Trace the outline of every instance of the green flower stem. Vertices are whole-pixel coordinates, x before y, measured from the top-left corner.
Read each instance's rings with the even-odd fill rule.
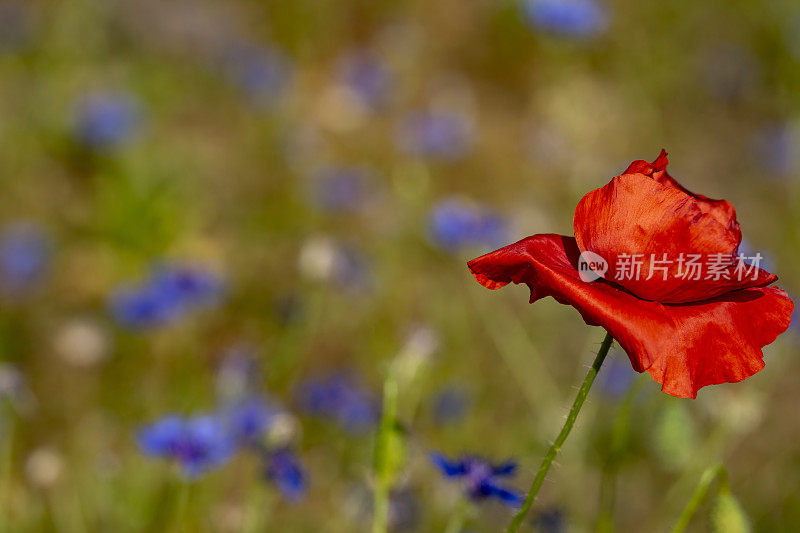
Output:
[[[694,491],[678,519],[674,527],[672,528],[671,533],[682,533],[686,528],[702,502],[707,492],[709,487],[716,477],[720,475],[721,483],[727,487],[727,477],[724,468],[722,464],[717,464],[707,468],[703,473]]]
[[[594,361],[585,378],[578,392],[564,425],[556,439],[550,447],[541,464],[528,494],[520,509],[505,532],[514,533],[518,530],[532,506],[553,461],[566,440],[574,424],[596,376],[610,349],[613,339],[611,335],[607,333],[598,351]]]

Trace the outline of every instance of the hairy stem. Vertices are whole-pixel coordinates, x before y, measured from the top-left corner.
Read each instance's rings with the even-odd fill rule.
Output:
[[[583,382],[574,401],[565,423],[556,439],[550,447],[545,456],[524,502],[506,531],[508,533],[514,533],[518,530],[531,508],[553,461],[566,440],[576,420],[600,368],[608,353],[613,341],[612,336],[607,333],[598,351],[594,361]]]

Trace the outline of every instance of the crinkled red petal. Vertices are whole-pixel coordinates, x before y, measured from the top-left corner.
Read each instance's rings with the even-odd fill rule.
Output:
[[[668,173],[666,169],[668,163],[667,152],[662,149],[658,157],[651,163],[641,160],[634,161],[623,174],[633,174],[638,173],[646,175],[658,182],[681,191],[694,198],[702,212],[714,217],[722,226],[728,228],[736,237],[737,243],[741,241],[741,232],[734,207],[726,200],[710,198],[693,192],[683,186]]]

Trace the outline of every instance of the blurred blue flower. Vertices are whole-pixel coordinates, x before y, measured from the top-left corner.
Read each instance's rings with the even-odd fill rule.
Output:
[[[259,445],[269,429],[276,415],[280,410],[277,406],[272,404],[262,397],[249,397],[233,403],[224,408],[221,415],[233,439],[241,445]]]
[[[235,444],[222,421],[218,417],[205,415],[187,418],[171,415],[165,417],[142,429],[138,436],[139,448],[147,455],[174,459],[189,477],[195,477],[202,473],[227,461],[235,450]]]
[[[462,115],[453,113],[435,112],[419,112],[411,113],[402,123],[398,131],[397,140],[399,148],[408,154],[445,160],[453,160],[458,159],[466,155],[473,145],[473,131],[470,122]]]
[[[784,177],[796,171],[798,166],[798,144],[800,140],[791,124],[783,122],[770,125],[759,130],[754,137],[754,147],[760,167],[764,170],[763,175],[769,178]]]
[[[595,0],[526,0],[522,5],[525,16],[531,25],[538,29],[574,38],[589,38],[601,33],[608,27],[608,16],[605,8]]]
[[[434,421],[438,425],[442,425],[462,419],[468,413],[470,406],[470,397],[466,392],[458,388],[452,387],[447,387],[436,393],[432,400],[431,405]]]
[[[432,211],[430,219],[430,229],[433,242],[440,247],[447,251],[453,251],[459,248],[470,246],[487,247],[500,246],[507,238],[508,228],[504,219],[498,215],[469,203],[455,199],[447,199],[437,204]]]
[[[518,492],[499,485],[497,478],[513,475],[516,469],[516,463],[510,461],[495,465],[481,458],[472,456],[464,456],[458,459],[452,460],[438,453],[432,453],[430,459],[446,478],[457,479],[462,482],[467,495],[474,500],[481,500],[489,498],[495,498],[511,506],[519,506],[523,501],[523,496]]]
[[[191,265],[174,264],[172,265],[164,265],[157,269],[151,277],[150,284],[157,290],[184,307],[189,306],[200,306],[215,303],[224,291],[224,284],[221,278],[207,271]]]
[[[328,167],[317,172],[313,179],[314,189],[313,202],[319,209],[330,212],[340,212],[355,211],[364,205],[370,194],[369,186],[370,178],[370,171],[365,168],[357,167]]]
[[[289,59],[285,54],[274,47],[250,43],[237,43],[229,48],[224,59],[223,68],[229,79],[251,98],[261,103],[270,103],[279,96],[287,85],[292,75],[292,65]]]
[[[5,0],[0,2],[0,52],[14,52],[19,50],[29,42],[31,36],[33,19],[31,11],[31,3],[17,0]]]
[[[0,285],[5,293],[16,295],[29,289],[42,279],[47,270],[51,253],[50,243],[44,231],[37,226],[29,223],[19,222],[7,226],[0,234]]]
[[[367,431],[373,428],[377,422],[379,415],[379,406],[374,396],[367,391],[350,376],[342,374],[337,374],[326,378],[310,380],[300,386],[297,396],[299,407],[309,414],[334,420],[344,429],[349,432],[356,433]]]
[[[611,358],[602,368],[600,372],[598,383],[602,391],[607,395],[614,398],[619,398],[627,392],[637,375],[630,365],[629,361],[616,358]]]
[[[178,318],[181,312],[181,308],[178,303],[159,291],[155,287],[147,285],[136,287],[128,286],[117,289],[111,296],[109,306],[112,314],[118,323],[125,327],[133,329],[141,329],[162,326],[167,324]]]
[[[269,451],[265,452],[266,472],[267,479],[273,482],[286,498],[292,501],[297,501],[303,498],[307,489],[307,474],[296,455],[288,449],[283,448],[275,451]]]
[[[78,142],[90,148],[98,150],[106,150],[115,148],[121,145],[131,138],[140,122],[139,106],[137,101],[129,94],[109,93],[95,93],[88,96],[79,104],[75,121],[74,130],[75,136]]]
[[[115,318],[121,325],[134,329],[138,329],[165,325],[183,316],[187,311],[200,306],[216,303],[224,290],[223,282],[219,277],[195,267],[184,265],[168,265],[155,270],[144,283],[138,286],[129,286],[118,289],[112,296],[110,302],[111,311]]]
[[[337,68],[339,81],[365,106],[373,109],[377,109],[386,104],[392,88],[392,75],[384,63],[376,55],[366,52],[358,52],[349,54],[340,60]]]

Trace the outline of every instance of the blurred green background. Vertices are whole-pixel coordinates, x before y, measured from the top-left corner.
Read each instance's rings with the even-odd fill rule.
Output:
[[[800,8],[795,2],[563,0],[533,1],[93,0],[49,1],[1,0],[0,5],[0,438],[0,531],[364,531],[370,528],[377,407],[391,361],[410,368],[398,394],[399,438],[403,452],[393,484],[389,524],[397,531],[443,531],[459,508],[460,490],[428,461],[429,452],[478,454],[499,462],[513,456],[521,465],[509,486],[526,489],[604,333],[550,299],[529,307],[524,287],[488,292],[473,282],[464,262],[493,247],[535,233],[571,234],[574,206],[585,193],[606,183],[635,159],[654,159],[662,147],[670,151],[671,171],[688,189],[735,204],[749,251],[759,251],[790,295],[800,290]],[[754,531],[791,531],[800,528],[800,419],[797,415],[798,331],[794,328],[765,350],[767,367],[747,382],[704,388],[696,401],[669,398],[649,377],[635,375],[621,350],[615,348],[525,527],[532,531],[590,531],[613,524],[618,531],[665,531],[673,524],[704,468],[722,460],[729,471],[731,488]],[[260,455],[242,450],[194,478],[170,461],[142,452],[139,432],[163,416],[215,412],[228,395],[252,387],[281,407],[280,425],[270,425],[270,443],[292,448],[305,472],[304,495],[292,502],[264,469]],[[302,400],[309,382],[350,375],[368,422],[358,432]],[[165,265],[180,265],[196,275],[197,302],[172,308],[145,286]],[[463,531],[497,531],[512,511],[496,501],[470,504]],[[713,498],[704,503],[689,529],[727,531],[714,517]]]

